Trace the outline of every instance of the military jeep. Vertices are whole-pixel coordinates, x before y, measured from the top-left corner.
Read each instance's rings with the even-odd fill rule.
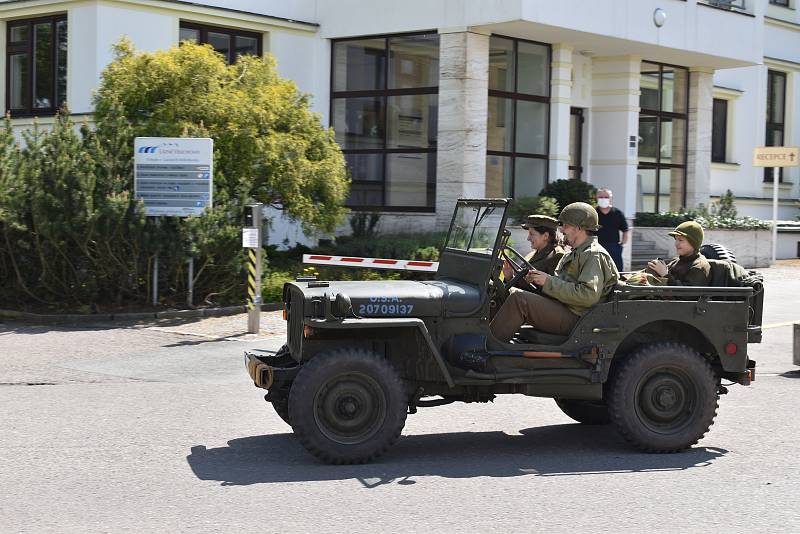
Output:
[[[457,204],[433,281],[329,281],[306,279],[284,285],[284,317],[287,321],[287,344],[273,356],[245,353],[245,365],[256,386],[267,390],[265,397],[307,450],[324,462],[339,464],[368,462],[386,451],[399,438],[407,416],[422,408],[458,402],[489,402],[502,393],[552,398],[566,415],[584,424],[612,424],[634,447],[651,452],[675,452],[691,446],[706,434],[716,415],[719,397],[732,382],[748,386],[754,378],[755,364],[747,355],[747,343],[760,342],[763,287],[670,287],[618,285],[609,295],[583,316],[567,337],[545,333],[525,324],[510,343],[501,343],[491,336],[489,323],[511,287],[527,270],[523,256],[509,245],[509,233],[505,228],[509,199],[460,199]],[[501,257],[511,257],[515,275],[511,280],[501,280]],[[465,365],[474,355],[482,367]]]

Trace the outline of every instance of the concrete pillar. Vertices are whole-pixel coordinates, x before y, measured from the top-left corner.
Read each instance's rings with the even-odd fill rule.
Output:
[[[572,57],[573,51],[572,46],[565,44],[554,44],[552,48],[551,79],[550,137],[549,156],[549,182],[568,178],[570,131],[570,109],[572,102]]]
[[[486,187],[486,169],[488,94],[489,35],[472,32],[462,28],[457,30],[440,30],[440,56],[439,79],[436,202],[436,224],[438,228],[447,228],[451,219],[455,200],[460,197],[484,198]]]
[[[593,58],[592,67],[591,150],[589,161],[587,180],[597,187],[606,187],[613,190],[613,204],[623,211],[630,222],[636,213],[639,181],[637,175],[638,153],[638,132],[641,58],[634,56]],[[623,252],[624,267],[629,269],[631,246],[626,246]]]
[[[686,187],[686,208],[691,209],[702,203],[708,207],[710,194],[711,139],[712,135],[713,105],[713,69],[692,68],[690,72],[688,120]]]

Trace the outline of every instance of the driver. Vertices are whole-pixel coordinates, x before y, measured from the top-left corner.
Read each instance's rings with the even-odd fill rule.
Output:
[[[568,204],[557,218],[567,242],[573,250],[562,258],[552,276],[538,270],[529,272],[525,277],[526,281],[541,288],[543,295],[536,294],[512,288],[508,297],[495,316],[490,326],[493,336],[499,341],[508,342],[523,324],[527,323],[544,332],[564,335],[569,334],[581,316],[610,292],[619,279],[618,271],[610,255],[597,241],[596,233],[599,228],[597,212],[591,205],[581,202]]]
[[[564,255],[564,251],[560,245],[557,235],[558,222],[555,218],[543,215],[529,215],[525,223],[520,226],[528,231],[527,241],[531,244],[532,252],[523,258],[537,270],[551,275]],[[514,274],[510,264],[506,261],[503,268],[504,279],[510,280]],[[521,289],[530,290],[530,285],[520,279],[514,286]]]

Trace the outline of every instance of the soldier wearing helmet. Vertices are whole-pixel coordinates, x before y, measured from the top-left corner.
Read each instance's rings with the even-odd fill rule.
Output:
[[[695,221],[685,221],[677,226],[674,231],[667,233],[675,239],[675,245],[678,256],[667,263],[658,258],[649,262],[645,272],[659,276],[667,285],[678,286],[707,286],[710,282],[710,265],[708,261],[699,251],[704,238],[704,231],[700,224]]]
[[[590,204],[578,202],[565,206],[558,219],[566,240],[572,247],[571,252],[563,257],[552,275],[538,271],[531,271],[525,276],[525,280],[541,289],[541,295],[523,291],[513,288],[505,302],[495,316],[491,324],[492,335],[499,341],[506,342],[512,338],[522,325],[527,323],[544,332],[566,335],[571,331],[581,316],[608,294],[618,281],[619,275],[613,260],[606,250],[597,241],[596,233],[599,228],[597,212]]]

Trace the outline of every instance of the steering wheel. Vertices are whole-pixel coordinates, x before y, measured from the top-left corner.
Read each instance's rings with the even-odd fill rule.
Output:
[[[521,254],[511,247],[507,245],[505,245],[502,250],[505,258],[509,263],[514,273],[510,280],[504,282],[505,289],[508,290],[512,287],[530,271],[532,270],[536,270]],[[507,253],[511,252],[515,258],[510,257]]]

